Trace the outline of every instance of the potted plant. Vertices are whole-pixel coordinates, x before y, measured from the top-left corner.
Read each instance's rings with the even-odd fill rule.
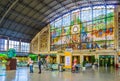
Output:
[[[86,66],[86,61],[83,61],[82,64],[82,70],[85,71],[86,69],[85,64]]]
[[[10,48],[7,53],[7,57],[8,57],[6,66],[6,70],[16,70],[16,67],[17,61],[15,57],[16,57],[16,54],[15,49],[11,48]]]

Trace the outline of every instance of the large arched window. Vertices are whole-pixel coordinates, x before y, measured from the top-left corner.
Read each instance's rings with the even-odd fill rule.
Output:
[[[65,50],[67,48],[72,48],[74,50],[94,49],[114,49],[114,27],[115,29],[114,22],[114,5],[102,5],[100,6],[87,7],[83,8],[77,9],[66,14],[61,17],[50,23],[51,43],[51,51]]]

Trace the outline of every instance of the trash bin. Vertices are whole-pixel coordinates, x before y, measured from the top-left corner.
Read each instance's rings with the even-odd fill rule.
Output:
[[[63,72],[63,67],[60,63],[59,66],[59,72]]]

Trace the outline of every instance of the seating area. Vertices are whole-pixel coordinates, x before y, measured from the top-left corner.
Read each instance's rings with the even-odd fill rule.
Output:
[[[28,63],[26,62],[17,62],[17,67],[27,67],[28,65]]]

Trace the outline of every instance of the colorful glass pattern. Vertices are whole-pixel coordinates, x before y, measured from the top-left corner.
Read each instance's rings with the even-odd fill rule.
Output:
[[[72,48],[74,50],[94,49],[114,49],[114,27],[115,29],[114,22],[114,5],[107,5],[103,6],[103,5],[101,6],[96,6],[84,8],[78,9],[73,11],[69,13],[64,15],[58,19],[50,23],[51,43],[51,51],[64,50],[67,48]]]

